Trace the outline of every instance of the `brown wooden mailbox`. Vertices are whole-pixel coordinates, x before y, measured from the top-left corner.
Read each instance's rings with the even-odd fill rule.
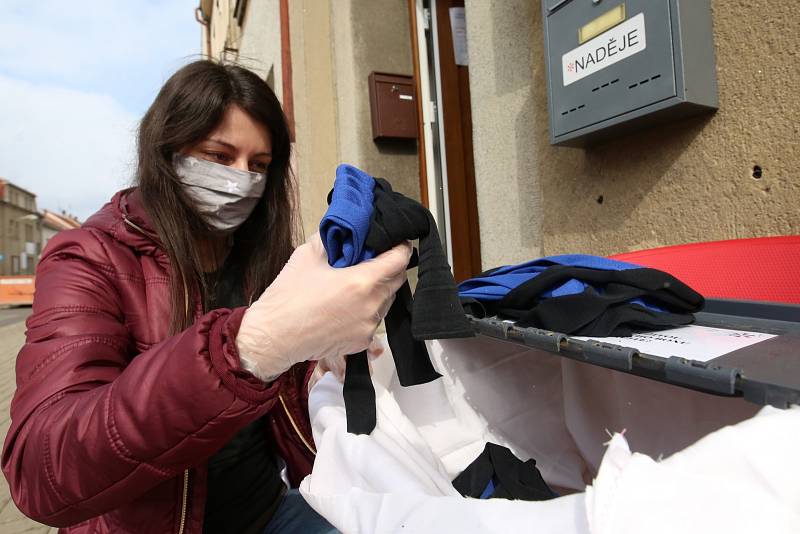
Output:
[[[373,140],[388,139],[416,139],[418,135],[417,120],[417,108],[415,88],[412,76],[372,72],[369,76],[369,88]]]

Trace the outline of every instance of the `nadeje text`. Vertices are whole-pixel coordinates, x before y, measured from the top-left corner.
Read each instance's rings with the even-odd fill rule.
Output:
[[[629,48],[637,46],[640,42],[639,29],[635,28],[623,34],[620,40],[614,37],[610,37],[605,45],[601,45],[581,58],[574,59],[574,72],[579,72],[594,64],[599,64],[605,60],[625,51]]]

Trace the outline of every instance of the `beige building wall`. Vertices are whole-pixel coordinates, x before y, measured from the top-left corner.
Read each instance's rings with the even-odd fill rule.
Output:
[[[386,142],[374,143],[372,137],[368,77],[372,71],[397,74],[413,75],[413,64],[407,0],[332,0],[332,9],[334,61],[334,74],[338,103],[338,136],[341,160],[356,165],[372,175],[388,179],[395,189],[408,196],[419,199],[419,166],[417,146],[415,141]]]
[[[296,131],[295,153],[303,221],[306,235],[314,232],[327,207],[326,198],[334,179],[336,166],[340,163],[350,163],[373,175],[388,178],[397,190],[419,200],[419,167],[416,142],[388,143],[375,143],[372,139],[368,76],[371,71],[413,74],[407,4],[401,0],[304,0],[290,3],[290,26]]]
[[[210,19],[207,30],[210,35],[209,43],[211,47],[207,54],[212,58],[221,60],[228,36],[228,30],[232,18],[231,13],[230,0],[213,0],[210,4]]]
[[[307,236],[317,231],[319,222],[327,207],[326,196],[332,185],[335,169],[340,159],[337,141],[337,102],[334,83],[331,38],[331,7],[329,2],[314,0],[290,1],[289,10],[296,142],[294,146],[295,169],[299,188],[299,199],[304,230]]]
[[[466,0],[476,165],[483,263],[486,268],[544,254],[575,252],[602,254],[690,242],[800,233],[800,181],[796,177],[800,150],[800,75],[796,51],[800,43],[800,21],[792,3],[768,2],[733,3],[720,0],[712,1],[721,109],[714,115],[688,119],[584,149],[553,147],[549,144],[545,70],[540,2],[517,0],[490,3],[479,0]],[[755,164],[763,168],[763,178],[752,178]]]
[[[416,142],[386,143],[377,144],[372,141],[368,78],[371,71],[414,74],[406,0],[293,0],[288,2],[295,126],[294,162],[304,231],[308,235],[316,231],[320,219],[327,208],[326,198],[333,182],[338,163],[350,163],[374,175],[388,178],[399,192],[419,199],[419,168]],[[240,28],[233,16],[234,1],[220,0],[219,5],[214,4],[212,18],[206,30],[211,32],[212,56],[219,59],[225,46],[239,50],[234,58],[229,52],[225,57],[252,69],[272,83],[278,97],[283,101],[283,89],[279,0],[249,2],[243,23]]]
[[[538,3],[527,0],[506,0],[501,4],[476,0],[465,0],[466,11],[472,108],[474,165],[479,216],[482,267],[487,269],[504,264],[518,263],[542,256],[542,197],[535,145],[536,124],[547,120],[546,110],[536,109],[534,81],[531,74],[537,56],[532,51],[535,36],[533,14],[539,7]]]
[[[247,10],[241,29],[241,36],[238,46],[238,63],[257,73],[267,82],[282,102],[283,83],[281,53],[280,10],[278,0],[259,0],[248,2]]]

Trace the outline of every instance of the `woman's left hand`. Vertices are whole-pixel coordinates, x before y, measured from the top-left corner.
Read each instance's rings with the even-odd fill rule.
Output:
[[[322,376],[327,372],[332,372],[340,382],[344,383],[346,367],[346,356],[342,355],[340,356],[323,358],[318,361],[315,369],[309,381],[308,388],[309,392]],[[384,353],[384,348],[382,342],[377,339],[373,339],[367,350],[368,358],[370,361],[378,357]],[[370,362],[370,371],[372,367]]]

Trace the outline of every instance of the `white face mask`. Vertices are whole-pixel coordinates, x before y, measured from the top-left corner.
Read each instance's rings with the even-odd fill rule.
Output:
[[[210,228],[218,232],[229,233],[237,229],[249,216],[264,193],[267,178],[265,174],[241,170],[189,156],[176,155],[173,159],[174,169],[187,195],[192,201],[195,209]]]

